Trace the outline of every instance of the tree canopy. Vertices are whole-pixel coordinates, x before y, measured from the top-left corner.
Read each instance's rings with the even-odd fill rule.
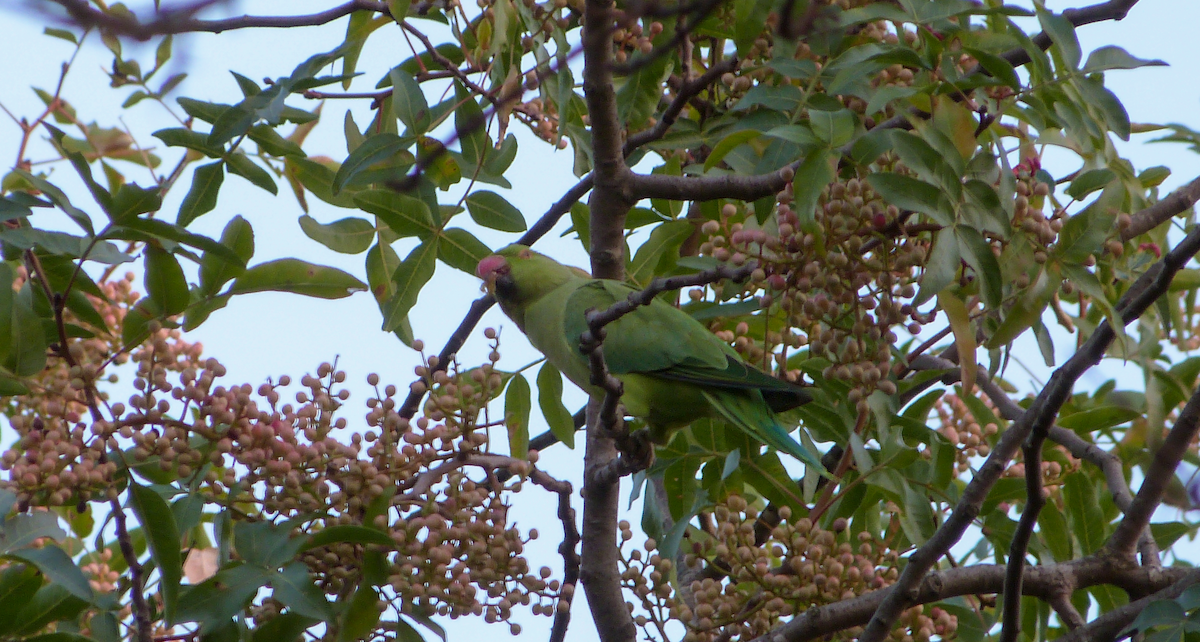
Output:
[[[9,427],[0,464],[0,639],[52,642],[444,639],[443,618],[477,617],[520,635],[528,619],[549,617],[551,642],[567,639],[574,600],[582,591],[601,642],[1033,640],[1195,639],[1200,576],[1178,547],[1198,529],[1181,511],[1197,503],[1179,471],[1199,466],[1200,372],[1198,178],[1166,194],[1170,167],[1136,167],[1115,144],[1143,131],[1200,150],[1200,134],[1182,125],[1134,123],[1105,75],[1165,64],[1110,45],[1084,52],[1075,31],[1151,8],[1120,0],[1064,10],[990,0],[646,0],[351,0],[312,14],[220,16],[221,2],[158,2],[141,10],[95,0],[42,0],[24,7],[75,49],[33,114],[12,114],[17,153],[0,186],[0,402]],[[795,463],[718,419],[699,419],[648,455],[603,360],[604,326],[654,299],[680,307],[762,371],[806,388],[814,400],[778,416],[823,465]],[[606,391],[579,409],[551,363],[509,363],[496,329],[477,327],[494,299],[476,298],[443,347],[425,346],[411,320],[441,313],[435,300],[474,294],[437,290],[437,269],[474,275],[480,261],[510,242],[539,247],[552,231],[582,244],[595,277],[625,281],[639,293],[589,317],[592,377]],[[422,356],[411,380],[386,381],[324,362],[312,373],[247,382],[189,335],[234,300],[271,291],[327,299],[374,297],[383,330]],[[230,69],[243,98],[232,104],[180,92],[180,35],[280,29],[295,37],[293,65],[259,80]],[[328,254],[263,260],[254,248],[277,230],[256,228],[229,203],[228,174],[269,193]],[[128,118],[99,123],[62,82],[99,50]],[[573,163],[574,185],[544,185],[558,199],[546,212],[523,212],[512,204],[512,177],[537,172],[549,149]],[[336,127],[342,104],[369,105],[370,122],[342,119],[346,153],[312,148],[307,136],[319,124]],[[529,555],[540,534],[512,517],[524,505],[556,515],[555,560]],[[1011,376],[1017,351],[1035,348],[1054,375],[1031,390]],[[1086,390],[1075,384],[1107,359],[1139,373]],[[320,52],[301,35],[322,24],[345,27],[340,45]],[[388,42],[387,73],[361,74],[367,40]],[[583,468],[581,489],[545,470],[548,456]],[[169,112],[178,126],[142,132],[137,114]],[[346,377],[366,377],[372,392],[360,414]],[[459,358],[468,342],[487,347],[479,364]],[[625,501],[641,511],[638,525],[619,519]],[[334,255],[355,256],[359,270],[331,266]]]

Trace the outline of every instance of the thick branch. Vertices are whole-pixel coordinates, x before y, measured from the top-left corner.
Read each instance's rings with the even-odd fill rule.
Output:
[[[174,10],[160,13],[156,19],[143,23],[133,17],[109,13],[93,8],[87,0],[51,0],[66,10],[71,20],[85,28],[94,27],[143,41],[159,35],[199,32],[218,33],[230,30],[252,28],[287,28],[323,25],[360,10],[371,11],[390,15],[386,3],[369,0],[354,0],[318,13],[294,16],[256,16],[244,15],[240,17],[216,20],[203,20],[195,18],[195,14],[218,2],[209,0]]]
[[[749,202],[778,192],[783,189],[799,165],[798,161],[780,170],[765,174],[748,176],[732,175],[711,175],[699,177],[656,174],[634,174],[630,179],[629,191],[637,198],[661,198],[673,200],[683,200],[704,201],[720,199],[735,199]]]
[[[1173,478],[1177,468],[1200,429],[1200,391],[1196,391],[1182,410],[1176,422],[1155,454],[1153,465],[1146,470],[1145,477],[1137,495],[1107,545],[1108,549],[1120,555],[1131,555],[1140,535],[1148,526],[1152,515],[1159,505],[1168,483]]]
[[[1088,462],[1100,468],[1105,477],[1106,483],[1115,505],[1124,513],[1133,501],[1133,495],[1125,478],[1123,464],[1120,458],[1098,446],[1085,440],[1073,431],[1054,425],[1049,429],[1048,438],[1066,448],[1074,457]],[[977,370],[976,384],[992,402],[999,412],[999,416],[1010,421],[1019,421],[1026,411],[1010,397],[982,370]],[[1148,529],[1140,537],[1139,547],[1143,565],[1161,566],[1158,549]],[[957,364],[949,360],[927,355],[923,355],[914,359],[910,367],[915,370],[936,370],[958,368]],[[949,384],[959,380],[959,370],[955,371],[940,380],[944,383]]]
[[[989,491],[1006,467],[1020,445],[1033,432],[1046,433],[1080,376],[1100,361],[1116,334],[1106,319],[1093,333],[1074,356],[1056,371],[1019,421],[1013,423],[1001,437],[985,462],[964,490],[962,498],[946,521],[927,542],[910,555],[908,563],[897,582],[897,589],[883,601],[860,637],[861,642],[878,642],[886,636],[903,610],[911,606],[910,595],[937,561],[957,542],[976,516]],[[1135,320],[1167,290],[1173,277],[1200,249],[1200,227],[1187,235],[1183,241],[1139,278],[1116,306],[1117,313],[1125,324]]]
[[[624,221],[632,203],[624,197],[624,185],[630,172],[625,163],[622,142],[624,131],[618,118],[611,66],[612,55],[613,0],[585,0],[582,45],[584,58],[583,85],[591,131],[594,185],[589,201],[591,241],[590,253],[593,276],[622,280],[624,264]],[[601,417],[603,401],[593,396],[588,405],[588,426],[584,459],[584,503],[583,514],[581,578],[601,642],[634,642],[638,630],[625,604],[618,563],[620,555],[616,540],[620,501],[618,480],[599,479],[592,474],[618,459],[617,443],[611,431],[603,429]]]
[[[1116,639],[1119,633],[1131,622],[1151,603],[1158,600],[1169,600],[1177,598],[1188,588],[1200,581],[1200,570],[1193,569],[1187,572],[1170,586],[1157,592],[1105,613],[1087,625],[1075,629],[1056,639],[1060,642],[1099,642]]]
[[[1153,229],[1193,206],[1200,198],[1200,176],[1186,185],[1175,190],[1171,194],[1152,205],[1132,215],[1132,224],[1126,229],[1121,231],[1121,240],[1127,241]]]
[[[1160,590],[1182,580],[1197,581],[1200,571],[1174,567],[1161,569],[1115,564],[1109,559],[1091,556],[1069,562],[1044,565],[1027,569],[1024,580],[1022,594],[1048,600],[1067,591],[1105,584],[1116,586],[1126,591],[1141,592]],[[863,624],[881,605],[900,590],[896,584],[864,595],[804,611],[785,624],[752,641],[755,642],[800,642],[816,639]],[[907,591],[912,605],[927,604],[959,596],[997,593],[1003,588],[1005,567],[1001,565],[977,565],[943,570],[928,574],[920,583]],[[1097,638],[1067,636],[1074,640],[1089,640]]]

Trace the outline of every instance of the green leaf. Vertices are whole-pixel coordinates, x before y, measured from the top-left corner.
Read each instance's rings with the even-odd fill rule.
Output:
[[[230,261],[221,253],[205,251],[202,257],[199,273],[200,279],[200,291],[207,295],[216,293],[222,286],[245,272],[245,265],[254,254],[254,237],[251,225],[241,215],[232,218],[225,226],[220,241],[221,245],[227,247],[240,259],[240,263]]]
[[[199,101],[194,99],[183,97],[179,97],[177,102],[189,116],[210,124],[214,123],[225,111],[232,107],[232,105]]]
[[[19,635],[29,635],[39,632],[47,625],[53,622],[73,619],[89,605],[87,601],[73,595],[60,584],[50,584],[41,587],[23,609],[12,618],[17,628],[15,633]]]
[[[452,267],[473,275],[480,260],[492,254],[491,250],[467,230],[459,228],[446,228],[441,233],[438,245],[438,258]]]
[[[16,550],[32,546],[37,539],[44,538],[50,538],[56,541],[61,541],[67,536],[59,525],[57,516],[49,512],[36,512],[34,513],[20,513],[9,516],[0,521],[0,555]]]
[[[223,111],[213,124],[207,139],[210,145],[222,145],[239,136],[248,132],[250,128],[260,117],[250,106],[251,103],[262,103],[271,99],[269,94],[263,92]],[[271,95],[278,95],[279,89],[270,88]]]
[[[277,157],[290,156],[304,157],[305,153],[298,144],[281,136],[272,126],[265,124],[260,124],[251,128],[247,137],[258,144],[260,151]]]
[[[956,296],[948,289],[943,289],[937,293],[938,305],[946,315],[954,336],[959,358],[962,368],[962,386],[966,394],[971,394],[974,385],[976,373],[976,357],[977,347],[975,330],[970,322],[969,313],[963,301]]]
[[[278,187],[270,174],[252,161],[244,153],[234,153],[226,157],[229,172],[244,178],[256,186],[272,194],[278,194]]]
[[[305,630],[319,623],[320,620],[309,618],[293,613],[284,613],[275,616],[254,630],[252,642],[295,642],[300,639]],[[375,606],[374,601],[371,606]]]
[[[1108,530],[1108,521],[1104,518],[1092,479],[1084,472],[1076,472],[1067,476],[1062,485],[1068,518],[1071,522],[1072,532],[1078,540],[1084,555],[1089,555],[1099,550],[1103,546]]]
[[[1082,211],[1068,219],[1061,230],[1054,248],[1054,255],[1070,263],[1081,263],[1088,255],[1099,252],[1105,240],[1112,231],[1115,219],[1125,195],[1125,188],[1118,182],[1111,182],[1096,200]]]
[[[408,313],[416,303],[421,290],[432,277],[436,269],[438,238],[434,237],[421,243],[402,261],[390,278],[395,291],[383,308],[384,315],[383,326],[384,331],[395,331],[407,317]]]
[[[321,200],[332,205],[345,208],[356,208],[355,202],[350,193],[333,194],[332,185],[336,172],[323,164],[307,158],[288,157],[285,161],[287,175],[311,192]]]
[[[11,614],[6,618],[0,618],[0,636],[9,633],[18,626],[19,622],[11,615],[15,615],[32,600],[37,591],[43,584],[42,578],[31,565],[19,564],[9,564],[0,574],[0,613]]]
[[[1062,57],[1062,61],[1066,68],[1058,70],[1061,75],[1078,68],[1082,57],[1080,45],[1076,35],[1074,25],[1064,16],[1038,8],[1037,15],[1042,27],[1057,47],[1057,53]]]
[[[169,147],[182,147],[198,151],[212,158],[220,158],[225,154],[224,146],[214,146],[209,144],[207,135],[193,130],[182,128],[169,128],[156,131],[151,134]]]
[[[552,434],[561,442],[573,450],[575,431],[574,420],[571,412],[562,403],[563,384],[560,372],[551,364],[547,361],[539,370],[537,377],[538,401],[540,409],[550,428]]]
[[[1015,90],[1020,90],[1021,82],[1012,64],[1002,57],[977,48],[963,47],[967,52],[978,61],[980,66],[990,75]]]
[[[868,184],[888,202],[900,208],[925,214],[941,225],[952,225],[954,220],[949,203],[939,187],[913,177],[890,173],[873,173],[867,177]]]
[[[519,210],[500,195],[494,192],[483,190],[473,192],[464,200],[472,218],[476,223],[489,228],[507,232],[522,232],[527,229],[524,217]]]
[[[333,619],[333,611],[323,591],[315,583],[305,563],[297,561],[288,565],[271,580],[274,589],[273,597],[287,606],[290,611],[306,617],[327,621]]]
[[[830,147],[840,147],[852,139],[855,129],[855,119],[853,113],[846,109],[835,111],[823,111],[814,109],[809,111],[810,119],[810,125],[817,138]]]
[[[952,226],[938,231],[930,257],[921,276],[918,293],[914,303],[918,305],[927,301],[940,292],[954,281],[961,261],[960,248]]]
[[[1091,193],[1107,186],[1116,176],[1112,170],[1105,168],[1086,171],[1074,178],[1066,190],[1067,195],[1079,201]]]
[[[979,290],[984,303],[989,307],[999,307],[1002,301],[1004,284],[1000,266],[991,246],[979,231],[966,225],[958,225],[954,227],[962,258],[974,271],[981,282]]]
[[[302,546],[301,550],[307,550],[337,543],[372,544],[392,548],[395,544],[388,535],[378,530],[364,526],[351,524],[341,524],[325,528],[312,534]]]
[[[522,374],[515,374],[509,382],[505,395],[505,422],[509,438],[510,455],[516,458],[524,459],[528,457],[529,435],[529,421],[531,405],[531,392],[529,384]]]
[[[487,122],[479,105],[461,83],[455,82],[455,96],[459,104],[454,113],[454,122],[463,158],[473,166],[483,166],[489,155],[495,154],[495,150],[489,148],[489,139],[486,129]]]
[[[217,628],[229,621],[246,607],[262,586],[277,577],[274,570],[251,564],[235,562],[186,592],[181,596],[174,623],[191,622],[201,622],[200,632],[207,632]]]
[[[677,256],[679,247],[693,232],[695,228],[690,221],[674,221],[661,224],[654,228],[649,237],[638,249],[633,258],[629,270],[629,279],[645,288],[658,272],[658,268],[663,260],[669,257]]]
[[[154,244],[148,244],[145,249],[145,268],[144,283],[150,298],[168,315],[179,314],[186,309],[190,301],[188,286],[181,266],[173,255]]]
[[[11,320],[7,326],[9,330],[9,352],[3,364],[7,370],[18,377],[30,376],[42,371],[47,361],[47,344],[41,321],[33,309],[32,284],[27,281],[13,299],[11,308],[9,312]],[[0,323],[0,329],[6,324]]]
[[[343,298],[359,291],[365,291],[367,286],[352,275],[332,267],[316,265],[301,260],[288,258],[263,263],[249,268],[235,280],[229,291],[232,294],[243,294],[252,292],[271,291],[287,292],[320,298],[330,299]]]
[[[46,35],[64,40],[73,44],[78,44],[78,40],[74,34],[68,30],[48,27],[46,27],[42,32]]]
[[[347,254],[358,254],[366,251],[370,246],[376,234],[376,228],[371,222],[361,218],[349,217],[338,220],[328,224],[321,224],[309,215],[302,215],[299,220],[300,227],[308,237],[330,249],[336,252]]]
[[[50,231],[29,227],[14,228],[10,227],[0,227],[0,239],[23,250],[37,246],[53,254],[77,258],[85,258],[107,264],[116,264],[132,261],[131,257],[118,250],[116,246],[109,242],[85,237],[80,237],[61,232]]]
[[[392,101],[394,116],[408,127],[409,133],[418,134],[424,133],[429,125],[429,108],[424,94],[413,75],[397,67],[388,72],[393,89]]]
[[[1125,50],[1119,47],[1110,45],[1098,48],[1089,55],[1082,70],[1083,74],[1114,69],[1134,69],[1147,66],[1167,66],[1167,63],[1161,60],[1149,60],[1141,59],[1131,55]]]
[[[181,538],[171,509],[161,495],[147,487],[138,484],[130,478],[129,487],[129,499],[130,505],[146,533],[148,546],[161,576],[160,587],[163,597],[164,619],[171,621],[177,602],[182,571]]]
[[[306,543],[305,538],[293,537],[290,526],[266,522],[237,522],[234,526],[234,547],[240,557],[248,563],[273,569],[281,567],[293,559]]]
[[[1093,408],[1070,414],[1060,416],[1057,422],[1059,426],[1084,434],[1090,434],[1128,422],[1143,416],[1144,412],[1132,408],[1109,405]]]
[[[735,132],[726,136],[714,146],[705,161],[704,168],[706,172],[715,167],[731,152],[736,148],[757,138],[763,134],[754,130],[747,129]]]
[[[72,595],[89,602],[93,599],[93,591],[82,571],[64,550],[52,544],[39,548],[25,548],[7,552],[6,557],[17,559],[33,564],[48,580],[64,589]]]
[[[1000,325],[986,343],[986,348],[995,349],[1008,345],[1018,336],[1033,325],[1041,316],[1050,299],[1061,283],[1061,279],[1041,268],[1031,285],[1006,313]]]
[[[392,133],[384,132],[370,136],[354,149],[342,164],[335,175],[331,186],[333,194],[338,194],[347,183],[372,165],[389,159],[413,145],[413,138],[404,138]]]
[[[673,68],[673,56],[659,55],[653,60],[635,71],[624,79],[616,94],[618,117],[630,131],[640,129],[657,110],[664,84]]]
[[[161,207],[162,199],[158,187],[148,188],[142,188],[135,184],[122,184],[117,190],[113,197],[112,209],[110,213],[112,220],[122,224],[142,213],[157,211]]]
[[[198,166],[194,172],[191,186],[180,207],[176,224],[185,227],[197,218],[215,208],[220,188],[224,178],[223,160],[206,165]]]
[[[135,346],[141,344],[150,335],[149,322],[158,319],[163,315],[161,309],[151,298],[147,297],[138,301],[134,308],[128,311],[122,323],[122,341],[127,346]]]
[[[774,4],[773,0],[734,0],[734,41],[738,55],[743,58],[747,56],[755,41],[761,34],[769,12]]]
[[[800,228],[809,233],[818,233],[819,229],[815,216],[815,209],[822,191],[836,176],[830,161],[830,152],[824,148],[809,153],[797,169],[793,180],[794,196],[793,208],[797,215]]]
[[[44,179],[22,169],[18,169],[13,172],[31,184],[65,213],[89,235],[94,235],[94,229],[90,217],[83,211],[73,205],[62,190]]]
[[[387,190],[369,190],[354,195],[353,200],[358,207],[377,216],[393,231],[402,238],[414,236],[425,238],[436,232],[429,206],[419,199]]]

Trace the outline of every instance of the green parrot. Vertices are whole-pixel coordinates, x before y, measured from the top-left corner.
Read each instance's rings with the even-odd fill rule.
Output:
[[[735,350],[686,313],[656,299],[606,326],[607,336],[602,345],[608,370],[624,384],[623,404],[628,414],[646,421],[653,441],[664,444],[672,432],[704,417],[720,417],[762,443],[820,469],[821,463],[810,451],[792,439],[773,414],[805,404],[812,399],[801,387],[768,375],[746,364]],[[478,262],[477,274],[505,312],[552,365],[589,394],[602,395],[604,390],[590,383],[591,372],[587,356],[580,351],[580,336],[587,328],[585,313],[591,309],[604,310],[635,290],[614,280],[594,279],[584,270],[564,265],[525,246],[513,244]]]

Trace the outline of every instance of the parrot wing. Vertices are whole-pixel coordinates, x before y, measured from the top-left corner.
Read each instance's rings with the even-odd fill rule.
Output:
[[[653,301],[650,305],[640,307],[608,325],[603,346],[606,364],[613,375],[640,374],[664,380],[684,382],[697,386],[711,406],[725,419],[776,450],[787,453],[809,465],[821,466],[818,459],[809,451],[793,440],[773,416],[772,409],[788,409],[809,401],[809,395],[799,387],[768,375],[744,363],[731,348],[685,312],[659,301]],[[577,287],[568,298],[563,321],[564,335],[568,344],[578,346],[580,335],[587,329],[586,312],[591,309],[602,310],[627,297],[634,289],[612,281],[594,280]]]

